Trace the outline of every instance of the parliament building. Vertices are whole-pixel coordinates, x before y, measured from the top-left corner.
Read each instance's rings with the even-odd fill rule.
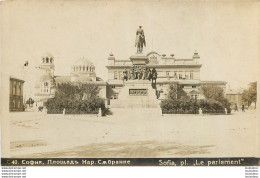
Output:
[[[175,58],[174,54],[167,56],[163,54],[162,55],[154,51],[152,51],[146,54],[147,59],[145,65],[149,68],[155,68],[157,72],[156,91],[160,94],[156,99],[160,100],[164,99],[168,92],[169,84],[179,84],[187,93],[191,97],[200,99],[204,96],[201,94],[199,89],[201,85],[210,84],[221,87],[225,92],[226,85],[226,81],[201,81],[200,76],[200,70],[202,66],[198,52],[194,52],[194,54],[190,56],[192,58],[184,59]],[[108,67],[107,65],[108,72],[107,90],[108,89],[107,95],[107,99],[112,100],[117,100],[120,93],[122,89],[128,83],[123,80],[123,74],[124,70],[131,69],[133,65],[132,61],[129,59],[122,60],[118,60],[112,53],[108,58]]]
[[[211,84],[221,87],[225,92],[226,86],[226,81],[202,81],[200,78],[200,70],[202,66],[198,52],[194,52],[191,58],[183,59],[175,58],[174,54],[167,56],[163,54],[162,55],[154,51],[152,51],[146,54],[135,54],[127,59],[117,59],[115,55],[111,54],[107,58],[108,63],[107,67],[108,71],[108,81],[103,81],[101,78],[97,77],[95,72],[96,68],[90,60],[83,58],[78,59],[71,67],[71,71],[69,76],[58,76],[54,75],[55,67],[54,62],[54,58],[51,54],[47,54],[42,57],[42,62],[38,69],[41,73],[41,76],[35,86],[35,100],[39,107],[41,105],[49,98],[54,97],[56,86],[61,83],[76,82],[89,83],[98,85],[101,90],[99,96],[105,99],[110,107],[159,107],[160,101],[164,99],[167,94],[168,90],[170,84],[179,84],[191,97],[201,99],[203,97],[199,89],[203,84]],[[123,71],[130,71],[134,66],[145,66],[146,68],[155,69],[157,73],[157,77],[155,86],[152,86],[152,82],[147,79],[136,79],[124,80],[125,75]]]

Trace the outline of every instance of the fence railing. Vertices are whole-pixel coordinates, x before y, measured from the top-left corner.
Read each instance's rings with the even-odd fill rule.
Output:
[[[198,110],[192,111],[186,110],[188,111],[178,110],[168,110],[162,109],[162,115],[165,114],[200,114],[215,115],[225,115],[229,114],[226,108],[223,110],[204,110],[200,108]]]

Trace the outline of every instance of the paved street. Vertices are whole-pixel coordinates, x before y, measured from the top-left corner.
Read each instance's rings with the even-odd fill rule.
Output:
[[[113,109],[114,115],[100,118],[100,117],[81,115],[46,115],[36,112],[10,113],[11,135],[11,157],[44,158],[44,157],[61,158],[66,158],[109,157],[208,157],[218,157],[255,156],[257,139],[256,138],[256,110],[235,113],[231,115],[179,115],[161,116],[158,110],[151,109]]]

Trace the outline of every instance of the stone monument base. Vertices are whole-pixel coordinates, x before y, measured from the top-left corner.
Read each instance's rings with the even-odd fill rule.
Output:
[[[160,102],[157,98],[156,94],[156,90],[152,88],[152,86],[151,81],[145,80],[129,80],[131,81],[126,81],[124,86],[121,90],[118,96],[118,99],[114,100],[110,100],[110,107],[113,108],[159,108],[159,102]]]

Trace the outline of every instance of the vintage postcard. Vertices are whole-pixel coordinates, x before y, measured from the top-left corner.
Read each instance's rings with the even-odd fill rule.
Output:
[[[259,1],[254,0],[220,1],[215,0],[205,1],[174,1],[146,0],[142,1],[96,0],[77,0],[73,1],[59,0],[34,1],[28,0],[14,1],[1,1],[1,164],[7,166],[173,166],[259,166],[259,105],[257,99],[257,85],[259,77],[260,42],[259,37]]]

